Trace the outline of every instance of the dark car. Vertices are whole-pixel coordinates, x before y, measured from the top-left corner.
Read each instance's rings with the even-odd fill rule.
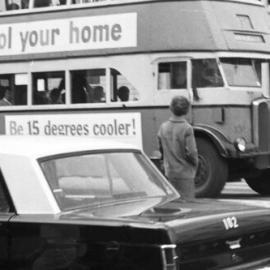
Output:
[[[270,208],[203,199],[185,202],[140,150],[130,146],[101,140],[84,139],[44,138],[35,139],[23,137],[7,137],[3,136],[0,141],[0,254],[0,269],[25,270],[61,270],[138,270],[253,269],[266,269],[270,256]]]

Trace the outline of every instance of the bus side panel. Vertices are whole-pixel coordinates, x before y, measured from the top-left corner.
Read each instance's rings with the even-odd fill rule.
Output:
[[[232,144],[236,138],[245,138],[248,144],[253,144],[252,131],[252,123],[250,106],[193,106],[193,125],[203,125],[210,126],[222,133]]]
[[[109,114],[111,118],[117,113],[141,113],[141,125],[142,129],[140,130],[143,142],[143,149],[147,155],[151,157],[154,151],[158,149],[157,142],[157,133],[159,125],[162,122],[156,120],[155,109],[147,107],[148,108],[135,108],[137,109],[131,108],[109,108],[91,109],[75,110],[67,112],[62,110],[40,111],[31,111],[19,112],[21,111],[13,112],[8,112],[4,113],[4,112],[0,114],[0,135],[6,134],[5,125],[5,116],[12,115],[12,116],[21,115],[25,115],[25,116],[29,115],[33,116],[34,115],[47,115],[48,120],[54,119],[54,115],[63,114],[69,114],[78,115],[78,121],[80,121],[80,113],[84,118],[85,114],[95,114],[98,118],[98,114],[102,114],[104,113]]]

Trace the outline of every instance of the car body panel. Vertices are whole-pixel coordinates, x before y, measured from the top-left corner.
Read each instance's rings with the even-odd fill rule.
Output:
[[[160,270],[235,269],[245,269],[265,265],[270,253],[270,205],[254,205],[243,202],[226,202],[222,200],[196,199],[188,201],[182,200],[174,189],[138,148],[114,142],[88,139],[40,138],[36,141],[23,137],[17,138],[1,137],[0,143],[0,269],[25,270],[48,270],[52,269],[79,270],[89,269],[94,270],[142,270],[151,269]],[[97,166],[103,175],[92,175],[94,166]],[[98,157],[98,161],[105,161],[106,167],[102,168],[102,163],[94,163],[92,157]],[[64,208],[61,200],[76,203]],[[52,188],[52,181],[57,180],[60,188]],[[75,171],[74,175],[66,182],[60,182]],[[94,194],[90,186],[94,178]],[[103,193],[106,187],[110,193]],[[102,185],[101,194],[98,189]],[[104,180],[109,182],[104,186]]]

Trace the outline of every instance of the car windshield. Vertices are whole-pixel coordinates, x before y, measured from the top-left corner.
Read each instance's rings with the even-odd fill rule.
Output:
[[[45,176],[59,205],[62,210],[81,208],[91,205],[99,205],[109,203],[117,203],[124,200],[144,200],[150,198],[160,198],[160,202],[170,200],[178,197],[178,195],[145,157],[138,152],[104,152],[102,153],[90,153],[71,154],[73,155],[46,159],[40,161],[41,166]]]
[[[227,81],[230,86],[241,87],[261,87],[261,60],[256,59],[236,58],[221,58],[220,60],[226,77]]]

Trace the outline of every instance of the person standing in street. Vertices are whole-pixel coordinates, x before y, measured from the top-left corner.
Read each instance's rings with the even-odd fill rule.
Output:
[[[170,109],[172,114],[168,121],[164,122],[160,127],[158,134],[159,147],[161,152],[166,176],[173,186],[177,189],[180,194],[182,199],[187,200],[195,198],[195,187],[194,180],[196,173],[198,162],[198,153],[193,128],[187,121],[185,118],[190,108],[190,103],[187,98],[180,96],[176,96],[171,100]]]

